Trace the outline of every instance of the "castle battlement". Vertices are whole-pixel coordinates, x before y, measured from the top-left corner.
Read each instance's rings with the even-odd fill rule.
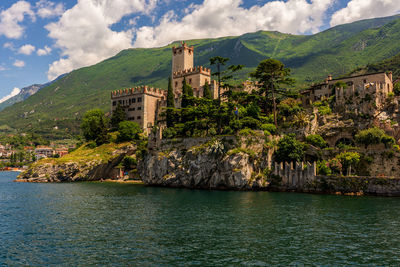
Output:
[[[187,46],[187,44],[183,42],[181,47],[177,47],[173,46],[172,49],[174,55],[181,54],[185,51],[189,51],[189,53],[193,53],[194,51],[194,46],[189,46],[191,47]]]
[[[202,66],[198,66],[196,67],[187,69],[180,71],[174,72],[173,74],[173,78],[179,78],[190,75],[195,74],[203,74],[209,76],[211,76],[211,69],[206,68]]]
[[[151,95],[156,97],[160,97],[162,98],[166,96],[166,91],[159,88],[155,88],[147,86],[138,86],[140,87],[122,89],[113,91],[111,93],[111,98],[113,99],[128,96],[139,94],[146,94]]]

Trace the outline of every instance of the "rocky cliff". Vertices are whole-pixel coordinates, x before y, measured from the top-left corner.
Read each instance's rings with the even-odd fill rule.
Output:
[[[96,181],[104,179],[112,179],[116,180],[121,178],[121,165],[124,157],[133,155],[136,151],[136,146],[129,144],[123,144],[119,145],[113,144],[109,144],[93,149],[83,146],[71,154],[59,159],[45,159],[38,162],[33,165],[26,171],[22,173],[18,176],[17,181],[24,182],[66,182],[89,181]]]
[[[210,189],[259,190],[266,189],[270,183],[267,180],[266,174],[269,164],[268,159],[271,159],[272,153],[271,149],[265,146],[265,136],[261,133],[257,133],[257,135],[249,137],[228,137],[216,139],[191,139],[171,140],[165,141],[157,151],[152,151],[147,155],[139,166],[140,175],[144,183],[148,185],[175,187]]]

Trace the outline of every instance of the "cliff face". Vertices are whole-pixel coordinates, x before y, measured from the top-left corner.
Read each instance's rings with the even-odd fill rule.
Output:
[[[226,189],[245,190],[256,189],[260,190],[265,189],[269,186],[264,170],[268,169],[268,162],[259,159],[269,157],[259,157],[263,154],[272,154],[269,150],[264,148],[264,135],[252,137],[246,137],[246,141],[234,138],[212,140],[212,139],[181,140],[171,144],[164,143],[161,148],[148,154],[144,159],[140,165],[140,175],[144,183],[148,185],[175,187],[210,189]]]
[[[17,181],[26,182],[65,182],[88,181],[95,181],[105,179],[120,179],[120,169],[118,167],[126,156],[130,156],[135,153],[137,147],[130,145],[116,145],[110,144],[94,149],[90,149],[83,147],[79,149],[75,152],[60,159],[49,159],[43,160],[33,165],[29,169],[18,176]]]

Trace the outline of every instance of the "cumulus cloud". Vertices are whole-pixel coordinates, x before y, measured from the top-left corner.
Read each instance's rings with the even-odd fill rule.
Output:
[[[18,53],[26,55],[31,55],[36,49],[33,45],[27,44],[22,46],[21,46],[18,51]]]
[[[9,95],[5,96],[4,97],[0,99],[0,103],[2,103],[15,96],[19,94],[20,93],[20,89],[15,87]]]
[[[40,56],[44,56],[50,54],[52,50],[50,47],[46,46],[42,49],[38,49],[37,51],[37,55]]]
[[[20,68],[24,67],[25,66],[25,62],[21,60],[15,60],[13,64],[13,66]]]
[[[62,74],[77,68],[94,64],[109,57],[114,55],[122,50],[132,46],[132,30],[116,32],[111,29],[112,25],[118,22],[125,16],[133,14],[148,14],[155,8],[157,0],[115,0],[111,1],[105,0],[79,0],[77,4],[72,8],[66,11],[57,22],[49,24],[45,27],[49,32],[49,37],[55,39],[55,46],[61,50],[61,59],[51,64],[48,73],[48,78],[51,80]]]
[[[399,0],[351,0],[346,7],[340,10],[335,12],[332,16],[330,23],[331,26],[335,26],[339,24],[348,23],[359,20],[364,19],[394,15],[400,12]]]
[[[155,27],[141,27],[136,32],[136,36],[135,47],[152,47],[165,45],[175,40],[217,37],[232,35],[240,35],[249,32],[261,30],[276,30],[288,33],[317,33],[324,22],[325,13],[335,0],[302,0],[272,1],[262,5],[256,5],[248,9],[241,7],[242,0],[206,0],[200,5],[192,5],[188,10],[186,15],[179,21],[175,13],[171,11],[162,18],[159,25]]]
[[[10,51],[15,51],[15,47],[13,43],[9,42],[7,42],[3,44],[3,48],[6,48],[12,50]]]
[[[65,9],[63,3],[57,3],[57,4],[53,2],[45,0],[40,0],[40,1],[36,3],[37,13],[37,15],[41,17],[42,18],[48,18],[55,17],[59,16],[63,14]]]
[[[19,24],[24,20],[26,16],[30,16],[33,21],[35,19],[35,15],[31,7],[30,3],[23,1],[18,1],[9,8],[0,12],[0,36],[3,35],[9,38],[18,39],[22,37],[24,33],[25,28]]]

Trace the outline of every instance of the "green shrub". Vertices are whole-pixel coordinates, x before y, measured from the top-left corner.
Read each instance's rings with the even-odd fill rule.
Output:
[[[314,146],[322,149],[327,147],[328,145],[326,141],[324,140],[322,136],[318,135],[310,135],[306,137],[306,142]]]
[[[302,161],[304,154],[305,145],[301,142],[297,140],[294,134],[290,134],[285,136],[278,142],[278,148],[276,152],[275,153],[275,160],[278,162],[285,162]]]
[[[87,147],[91,149],[93,149],[97,147],[97,145],[95,141],[92,141],[88,143],[87,142],[86,147]]]
[[[251,129],[247,128],[240,130],[238,134],[242,136],[255,136],[256,134],[256,132]]]
[[[324,161],[318,161],[317,164],[317,174],[320,175],[330,175],[332,174],[332,170],[330,169],[329,164],[327,161],[323,160]]]
[[[258,129],[260,129],[261,125],[261,122],[258,120],[252,117],[246,117],[240,120],[240,121],[243,128]]]
[[[261,126],[261,130],[267,131],[274,134],[275,132],[276,134],[277,129],[275,125],[270,123],[265,123],[267,124],[262,124]]]
[[[119,129],[118,127],[119,132],[117,136],[117,142],[123,142],[136,140],[140,139],[140,134],[142,133],[142,129],[138,123],[129,121],[124,121],[119,123]]]
[[[387,147],[396,143],[394,138],[386,134],[382,129],[375,127],[372,128],[360,131],[355,137],[357,143],[362,144],[366,147],[371,144],[378,144],[383,143]]]

